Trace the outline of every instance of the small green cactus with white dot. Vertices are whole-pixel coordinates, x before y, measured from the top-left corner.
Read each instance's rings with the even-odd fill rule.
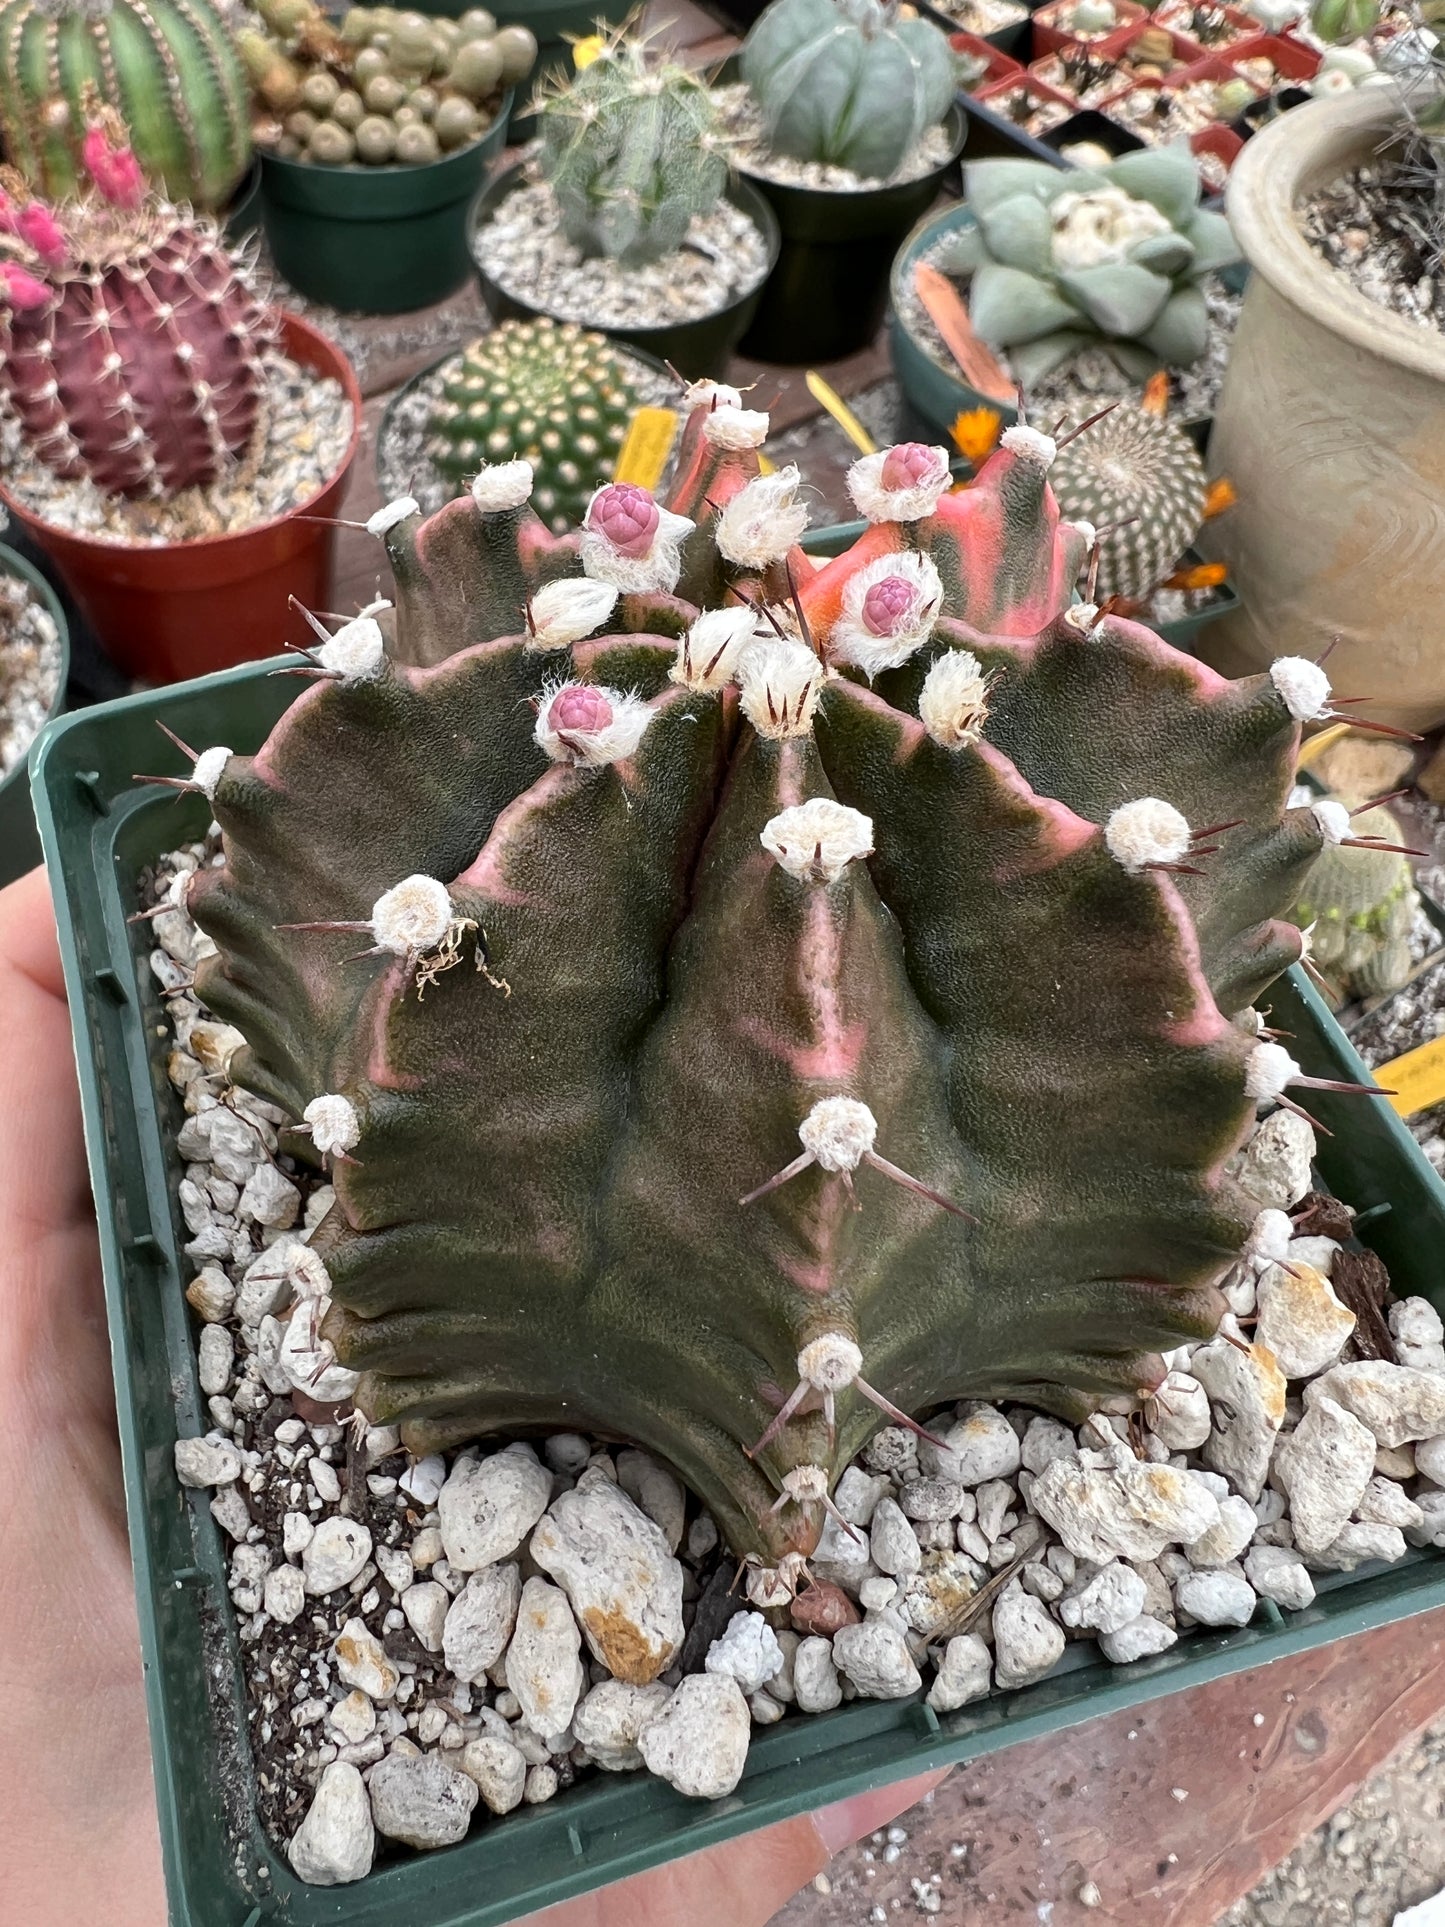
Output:
[[[1413,964],[1408,939],[1419,902],[1409,861],[1396,847],[1370,848],[1354,841],[1344,844],[1326,843],[1311,869],[1291,919],[1311,932],[1310,955],[1338,1001],[1383,995],[1407,981]],[[1402,827],[1386,808],[1376,808],[1352,817],[1352,836],[1399,846]]]
[[[531,463],[536,479],[531,504],[551,532],[559,534],[579,523],[594,488],[610,480],[633,415],[641,401],[637,366],[599,335],[572,325],[540,320],[507,322],[469,346],[447,381],[430,423],[428,457],[439,472],[453,479],[459,494],[482,466],[521,458]]]
[[[1196,536],[1204,518],[1207,484],[1203,463],[1189,435],[1162,415],[1139,406],[1122,404],[1061,445],[1050,478],[1063,513],[1075,522],[1084,521],[1100,531],[1095,591],[1100,602],[1115,596],[1142,603],[1171,572]]]

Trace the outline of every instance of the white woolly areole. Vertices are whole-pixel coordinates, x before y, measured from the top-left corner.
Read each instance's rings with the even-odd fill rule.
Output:
[[[832,1332],[823,1334],[804,1345],[798,1354],[796,1364],[800,1378],[815,1389],[827,1392],[838,1392],[852,1384],[861,1371],[863,1360],[861,1350],[855,1342],[843,1333]]]
[[[335,674],[345,683],[358,683],[376,679],[381,674],[385,661],[385,645],[383,633],[372,614],[364,613],[347,622],[313,653],[322,667]]]
[[[760,735],[776,740],[810,733],[823,679],[823,668],[811,649],[801,642],[781,639],[755,643],[742,656],[737,675],[741,704],[747,718]]]
[[[484,512],[508,511],[520,508],[530,499],[534,482],[534,472],[531,462],[518,458],[505,463],[483,466],[471,484],[472,497],[478,508]]]
[[[354,1106],[346,1097],[338,1094],[324,1094],[309,1102],[303,1112],[303,1121],[311,1127],[316,1149],[324,1155],[349,1152],[358,1143],[361,1133],[360,1121]]]
[[[1281,1044],[1271,1041],[1263,1041],[1254,1046],[1250,1052],[1246,1066],[1245,1086],[1247,1095],[1258,1102],[1264,1102],[1278,1097],[1301,1072],[1301,1067]]]
[[[784,1491],[793,1501],[804,1504],[818,1502],[827,1496],[829,1488],[828,1474],[824,1468],[815,1464],[804,1464],[793,1468],[783,1476],[781,1483]]]
[[[420,506],[416,499],[409,496],[403,496],[383,505],[368,518],[365,526],[368,533],[381,538],[401,522],[420,513]]]
[[[1072,605],[1064,611],[1064,621],[1084,634],[1090,634],[1099,620],[1099,606],[1091,602],[1083,601]]]
[[[372,932],[379,947],[401,956],[425,953],[441,944],[449,932],[454,913],[446,886],[435,878],[416,873],[386,891],[374,904],[371,919]]]
[[[1301,721],[1320,720],[1328,714],[1331,689],[1328,677],[1318,664],[1302,657],[1286,657],[1274,660],[1269,672],[1272,681],[1292,718]]]
[[[1178,862],[1190,848],[1191,832],[1187,820],[1175,807],[1157,798],[1144,798],[1118,807],[1112,812],[1104,827],[1105,842],[1110,853],[1128,871],[1133,873],[1150,864]]]
[[[599,769],[630,757],[636,750],[653,717],[650,706],[638,696],[601,686],[568,683],[548,693],[542,701],[534,731],[534,739],[553,762]],[[599,728],[578,727],[557,721],[558,702],[569,690],[581,687],[594,690],[610,705],[611,721]]]
[[[783,810],[770,819],[759,834],[762,846],[790,876],[808,880],[821,873],[822,880],[831,885],[850,861],[870,855],[873,850],[873,822],[868,816],[833,799],[818,797]]]
[[[213,800],[226,766],[233,753],[229,747],[213,746],[200,753],[195,761],[189,782],[209,800]]]
[[[530,604],[530,627],[525,644],[526,649],[538,652],[564,648],[593,634],[610,619],[620,593],[614,585],[582,577],[551,581],[534,592]]]
[[[672,593],[681,572],[681,544],[695,524],[689,519],[659,506],[659,520],[649,552],[640,558],[621,554],[604,536],[583,526],[581,541],[582,570],[589,578],[611,584],[625,594]]]
[[[870,1109],[860,1101],[844,1096],[834,1096],[817,1101],[799,1127],[798,1135],[804,1147],[824,1170],[835,1173],[851,1172],[874,1147],[877,1131],[876,1119]]]
[[[1096,526],[1091,522],[1085,519],[1080,518],[1063,525],[1071,528],[1082,537],[1087,547],[1091,549],[1096,545],[1098,538]]]
[[[319,1254],[307,1244],[296,1244],[287,1249],[284,1261],[286,1279],[296,1296],[303,1299],[329,1299],[331,1295],[331,1280],[325,1264]]]
[[[670,673],[671,680],[698,692],[716,692],[734,680],[743,650],[759,638],[757,613],[749,606],[741,605],[702,612],[679,643],[677,659]]]
[[[929,452],[935,459],[933,467],[920,479],[906,488],[890,489],[883,483],[883,469],[892,450],[878,451],[855,462],[847,472],[846,483],[850,496],[860,513],[871,523],[917,521],[933,515],[939,501],[952,485],[948,454],[941,446],[931,446]]]
[[[942,654],[930,667],[919,696],[919,715],[931,739],[946,750],[957,751],[980,740],[988,712],[987,698],[988,680],[977,657],[971,651],[959,649]]]
[[[735,451],[760,448],[766,440],[770,424],[769,413],[742,409],[739,405],[719,405],[708,412],[703,425],[703,435],[708,442],[724,450]]]
[[[1053,438],[1039,431],[1020,423],[1005,429],[1001,438],[1001,446],[1024,458],[1036,461],[1046,470],[1052,465],[1057,453],[1057,445]]]
[[[809,519],[808,507],[796,499],[802,478],[796,465],[790,465],[770,475],[760,476],[746,484],[723,508],[714,530],[717,547],[725,558],[741,568],[760,569],[783,559],[804,533]]]
[[[1260,1266],[1286,1259],[1289,1245],[1294,1235],[1294,1226],[1286,1213],[1277,1209],[1265,1209],[1256,1216],[1247,1241],[1246,1254]]]
[[[686,389],[684,399],[685,408],[690,411],[704,407],[715,409],[742,407],[742,394],[737,388],[708,379],[692,382]]]
[[[877,558],[849,579],[843,591],[841,612],[828,637],[829,658],[860,668],[870,679],[883,671],[900,666],[928,640],[940,611],[944,589],[932,558],[910,550]],[[912,606],[891,634],[877,634],[867,623],[865,609],[870,592],[880,584],[895,578],[906,582],[912,592]]]
[[[1312,803],[1311,810],[1322,837],[1327,844],[1338,845],[1348,837],[1351,827],[1349,810],[1343,804],[1334,799],[1325,798]]]

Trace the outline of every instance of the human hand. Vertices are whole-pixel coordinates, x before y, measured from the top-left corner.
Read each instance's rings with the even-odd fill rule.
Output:
[[[0,1646],[6,1680],[4,1744],[0,1746],[0,1828],[6,1927],[58,1927],[105,1918],[109,1927],[162,1927],[166,1914],[98,1254],[61,968],[45,877],[39,870],[0,892],[0,1548]],[[674,1927],[693,1919],[759,1927],[841,1847],[886,1823],[943,1777],[936,1774],[858,1798],[700,1853],[531,1917],[532,1927]]]

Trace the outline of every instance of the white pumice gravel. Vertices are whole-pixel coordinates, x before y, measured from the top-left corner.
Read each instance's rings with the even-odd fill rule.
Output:
[[[303,1879],[322,1885],[362,1878],[376,1853],[442,1844],[501,1814],[562,1795],[582,1774],[650,1770],[693,1798],[722,1798],[743,1774],[753,1729],[833,1710],[855,1698],[901,1699],[923,1692],[940,1719],[1097,1652],[1114,1665],[1155,1658],[1202,1626],[1226,1632],[1266,1610],[1302,1611],[1322,1589],[1411,1547],[1445,1547],[1445,1359],[1439,1317],[1419,1299],[1389,1306],[1399,1364],[1359,1357],[1337,1284],[1334,1240],[1293,1239],[1288,1260],[1319,1275],[1301,1292],[1261,1267],[1253,1307],[1236,1311],[1254,1342],[1182,1346],[1132,1431],[1121,1417],[1074,1426],[1020,1407],[972,1402],[929,1419],[937,1446],[896,1425],[880,1430],[834,1484],[836,1506],[810,1567],[820,1588],[797,1599],[756,1573],[720,1594],[735,1566],[712,1518],[650,1454],[563,1431],[534,1441],[490,1441],[412,1461],[395,1426],[352,1427],[349,1403],[299,1400],[283,1359],[297,1304],[328,1289],[307,1241],[332,1201],[331,1185],[291,1164],[276,1134],[283,1115],[207,1069],[232,1047],[177,984],[207,948],[181,912],[155,919],[153,963],[175,1030],[167,1067],[185,1106],[186,1215],[198,1352],[199,1417],[175,1445],[176,1476],[219,1525],[244,1664],[261,1810]],[[1308,1189],[1312,1140],[1302,1120],[1272,1113],[1240,1159],[1262,1207],[1288,1211]],[[210,854],[193,847],[159,866],[155,893]],[[1281,1369],[1319,1358],[1328,1368],[1317,1378]],[[689,1638],[709,1590],[714,1617]]]

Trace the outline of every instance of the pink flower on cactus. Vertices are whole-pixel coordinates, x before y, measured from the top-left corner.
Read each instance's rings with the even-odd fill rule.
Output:
[[[66,261],[69,246],[53,211],[41,201],[32,201],[19,211],[15,219],[15,231],[38,253],[48,266],[59,267]]]
[[[565,765],[602,768],[630,757],[636,750],[653,716],[649,705],[634,695],[607,688],[568,681],[543,693],[533,739],[551,760]]]
[[[933,515],[938,501],[952,484],[947,451],[942,447],[906,442],[863,458],[853,465],[847,477],[849,491],[858,509],[871,522],[911,522]]]
[[[549,720],[552,728],[557,732],[582,733],[598,732],[609,727],[613,719],[613,708],[603,690],[593,685],[572,684],[564,687],[551,705]]]
[[[52,297],[52,290],[44,283],[24,269],[7,263],[0,271],[0,302],[19,312],[37,309],[44,306]]]
[[[886,453],[881,473],[882,485],[889,490],[911,488],[936,474],[938,468],[937,451],[930,446],[915,442],[894,445]]]
[[[928,641],[942,604],[942,583],[930,557],[905,549],[895,554],[880,556],[860,569],[844,586],[841,610],[825,642],[828,661],[856,666],[871,678],[886,669],[897,667]]]
[[[102,196],[116,207],[131,208],[138,206],[145,194],[145,180],[130,146],[113,146],[103,126],[96,124],[88,128],[82,144],[82,161]]]
[[[637,485],[613,483],[603,487],[594,496],[587,512],[585,525],[590,532],[603,536],[617,553],[634,558],[644,558],[649,552],[661,518],[659,506],[649,491]]]
[[[914,612],[918,599],[917,587],[902,575],[892,574],[872,584],[865,595],[861,609],[863,625],[875,636],[891,637],[906,624]]]
[[[662,508],[647,489],[635,485],[614,483],[601,487],[592,498],[584,519],[581,544],[583,572],[593,580],[608,583],[625,593],[672,592],[681,569],[681,543],[693,526],[690,520]]]

